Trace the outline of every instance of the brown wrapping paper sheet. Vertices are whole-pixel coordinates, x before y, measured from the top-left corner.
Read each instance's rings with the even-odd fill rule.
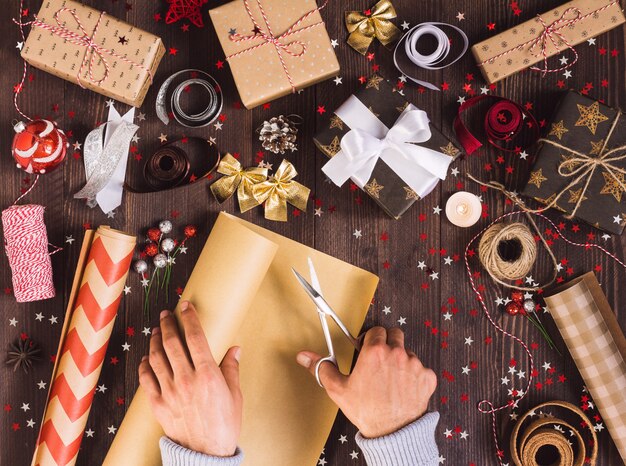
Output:
[[[492,59],[533,39],[539,38],[544,29],[539,19],[536,17],[477,44],[472,47],[473,54],[478,64],[485,63],[480,67],[484,77],[490,84],[495,83],[531,66],[543,61],[540,43],[535,47],[534,54],[530,49],[530,45],[501,56],[496,59]],[[560,19],[569,8],[577,8],[583,16],[600,9],[607,5],[613,3],[610,7],[575,24],[571,27],[566,26],[557,30],[570,45],[574,46],[623,24],[626,20],[619,3],[614,0],[573,0],[540,15],[548,26]],[[555,33],[553,37],[557,47],[548,39],[547,54],[551,57],[569,48]],[[564,19],[572,19],[576,17],[574,13],[570,11]],[[561,66],[558,62],[551,65],[557,68]],[[570,57],[570,61],[575,58]]]
[[[195,304],[215,358],[220,361],[229,347],[236,344],[242,346],[241,383],[245,401],[243,428],[240,444],[245,454],[244,466],[312,466],[316,464],[336,416],[337,409],[311,375],[295,363],[295,355],[299,350],[310,349],[325,354],[326,349],[317,313],[291,272],[292,266],[308,277],[307,257],[311,257],[318,273],[323,294],[354,334],[358,334],[368,310],[378,281],[376,276],[291,240],[222,212],[216,222],[182,296]],[[161,466],[158,442],[163,432],[152,416],[147,400],[139,388],[104,462],[104,466]],[[349,370],[353,355],[352,347],[336,326],[331,325],[340,367],[345,373]]]
[[[626,465],[626,377],[626,339],[612,310],[593,272],[589,272],[558,287],[545,297],[546,304],[590,393],[621,456]]]
[[[291,93],[292,89],[275,47],[269,43],[254,50],[229,59],[229,64],[243,104],[249,109]],[[295,41],[305,43],[306,51],[301,57],[295,57],[283,51],[282,56],[296,88],[301,89],[339,74],[340,67],[324,24],[290,35],[280,41],[285,45]],[[216,32],[226,56],[234,54],[262,43],[261,38],[237,43],[229,38],[230,30],[235,29],[238,33],[246,35],[251,34],[254,27],[242,0],[236,0],[209,11]],[[306,13],[317,8],[316,0],[261,0],[275,37],[281,35]],[[266,31],[265,22],[259,10],[256,0],[250,0],[249,5],[258,24]],[[297,29],[323,21],[319,12],[315,12],[300,24]],[[299,49],[295,43],[290,48],[296,53]]]
[[[151,84],[150,73],[154,76],[165,50],[161,39],[112,16],[105,14],[94,37],[95,41],[99,46],[125,56],[137,65],[129,63],[103,52],[103,56],[109,66],[109,77],[99,84],[94,83],[89,77],[87,62],[81,76],[81,83],[86,88],[129,105],[140,107]],[[66,80],[77,83],[77,75],[86,53],[90,56],[87,47],[76,45],[51,32],[40,27],[32,27],[21,53],[22,57],[33,66]],[[75,9],[84,28],[89,34],[93,33],[101,12],[73,0],[44,0],[36,18],[50,25],[57,26],[54,16],[57,11],[63,8]],[[59,18],[65,22],[65,28],[82,35],[79,28],[69,12],[64,12]],[[105,68],[101,60],[96,56],[93,72],[94,79],[99,80],[104,76]]]

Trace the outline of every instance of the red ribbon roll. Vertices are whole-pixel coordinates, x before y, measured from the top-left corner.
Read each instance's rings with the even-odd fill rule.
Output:
[[[489,99],[497,101],[486,111],[484,123],[484,131],[488,142],[497,149],[507,152],[516,152],[516,149],[509,149],[500,142],[510,143],[523,131],[525,119],[529,121],[529,126],[534,132],[534,137],[531,144],[535,142],[539,136],[538,123],[533,115],[524,109],[520,104],[505,98],[494,96],[485,95],[471,98],[460,106],[453,125],[456,136],[468,155],[470,155],[484,145],[475,137],[465,125],[462,118],[463,114],[483,100]]]

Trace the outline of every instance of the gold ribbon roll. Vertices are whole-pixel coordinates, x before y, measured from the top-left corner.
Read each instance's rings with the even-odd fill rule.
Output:
[[[522,416],[514,427],[510,440],[510,447],[513,463],[517,466],[582,466],[586,464],[585,460],[589,458],[589,465],[594,466],[596,462],[598,450],[596,434],[588,417],[577,407],[569,403],[560,401],[554,401],[540,404]],[[522,426],[529,418],[539,415],[539,411],[546,408],[565,409],[576,415],[583,422],[571,424],[559,418],[548,416],[537,418],[525,427]],[[592,438],[592,444],[591,451],[588,450],[579,428],[581,424],[587,427]]]
[[[390,0],[381,0],[370,10],[365,13],[361,11],[351,11],[345,13],[345,23],[349,33],[348,44],[358,52],[364,56],[372,42],[376,38],[384,45],[386,46],[396,41],[402,33],[390,20],[398,16]]]
[[[287,221],[287,202],[302,211],[306,210],[310,189],[292,179],[297,176],[297,172],[294,166],[288,160],[283,160],[275,175],[266,181],[257,184],[252,187],[254,198],[260,203],[265,202],[265,218],[277,221]]]
[[[226,176],[222,177],[211,185],[211,190],[219,203],[222,203],[233,195],[236,191],[241,212],[245,212],[255,207],[260,204],[253,195],[253,186],[267,180],[268,172],[268,168],[253,167],[244,169],[239,161],[228,152],[222,159],[217,169],[217,172]]]

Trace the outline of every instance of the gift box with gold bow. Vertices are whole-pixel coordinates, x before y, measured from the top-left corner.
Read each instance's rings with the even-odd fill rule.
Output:
[[[548,207],[552,207],[567,213],[568,218],[577,218],[609,233],[622,234],[626,221],[626,115],[619,110],[614,109],[574,92],[568,92],[563,98],[554,114],[547,136],[540,140],[540,146],[527,184],[523,191],[523,195],[534,198]]]
[[[73,0],[45,0],[34,21],[21,18],[24,24],[32,27],[21,53],[22,57],[31,65],[96,92],[124,103],[138,107],[142,104],[165,50],[160,38],[104,13]]]
[[[533,70],[546,73],[563,71],[573,65],[578,58],[577,53],[573,47],[614,28],[626,22],[619,0],[573,0],[477,44],[472,47],[472,51],[485,79],[491,84],[499,81],[529,67]],[[560,62],[552,63],[547,59],[571,48],[571,55],[565,63]],[[542,62],[539,66],[532,66]]]
[[[358,93],[351,96],[322,125],[323,129],[315,135],[314,140],[318,148],[331,159],[323,168],[324,173],[337,185],[341,186],[349,179],[366,192],[391,216],[397,219],[410,208],[413,203],[429,194],[446,176],[450,163],[462,153],[454,144],[430,124],[427,114],[406,101],[388,81],[378,75],[372,75]]]
[[[210,10],[210,16],[232,72],[242,103],[249,109],[291,93],[337,75],[340,68],[320,13],[322,6],[318,8],[315,0],[236,0]]]

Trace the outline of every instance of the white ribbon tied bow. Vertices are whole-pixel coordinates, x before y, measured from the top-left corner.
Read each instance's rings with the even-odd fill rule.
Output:
[[[386,163],[421,199],[429,194],[436,186],[440,180],[444,180],[449,166],[453,159],[449,156],[431,149],[416,145],[427,141],[432,138],[427,113],[410,104],[400,116],[392,128],[388,129],[364,106],[366,113],[361,113],[355,125],[351,124],[342,117],[347,115],[342,111],[340,116],[345,123],[352,128],[341,140],[341,150],[325,164],[322,170],[336,185],[342,186],[350,177],[361,189],[368,183],[379,159]],[[376,129],[370,125],[371,121],[362,121],[374,118],[378,122]]]

